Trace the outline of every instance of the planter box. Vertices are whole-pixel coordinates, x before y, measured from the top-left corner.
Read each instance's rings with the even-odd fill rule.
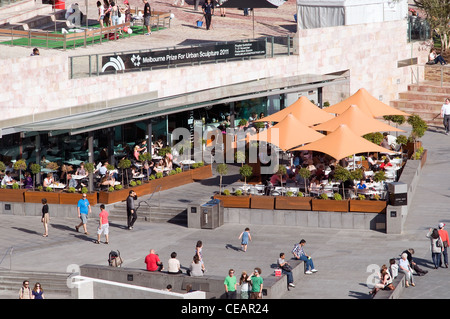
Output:
[[[161,190],[165,190],[180,186],[191,183],[193,182],[192,178],[192,174],[190,171],[186,171],[174,175],[162,177],[163,178],[153,180],[157,185],[161,185]],[[199,169],[195,169],[196,172]]]
[[[312,199],[312,210],[315,211],[320,211],[341,212],[348,212],[349,210],[349,200],[336,200],[330,199],[326,200],[322,199]]]
[[[98,203],[106,204],[110,204],[123,201],[128,197],[130,189],[123,189],[119,190],[116,190],[112,192],[104,191],[99,192],[98,201]]]
[[[192,181],[194,181],[206,179],[210,178],[213,176],[212,171],[212,165],[207,165],[193,169],[192,168],[188,171],[190,172]]]
[[[62,193],[56,192],[36,191],[26,191],[25,190],[24,195],[25,202],[32,203],[41,203],[42,199],[45,198],[47,199],[47,203],[50,204],[59,204],[60,202],[60,194]]]
[[[82,198],[82,194],[80,193],[72,193],[62,192],[59,197],[60,203],[61,204],[73,205],[77,205],[78,201]],[[87,198],[91,206],[96,205],[97,203],[98,193],[96,192],[92,192],[94,193],[87,193]]]
[[[27,190],[23,189],[0,189],[0,201],[3,202],[24,202],[24,193]]]
[[[215,195],[214,198],[217,199],[221,200],[223,203],[223,207],[226,208],[250,208],[250,201],[251,195],[246,196],[246,195],[237,196],[233,195],[226,196],[224,195]]]
[[[378,200],[349,200],[349,211],[352,212],[361,212],[380,213],[386,213],[387,201]]]
[[[273,210],[275,206],[275,197],[273,196],[256,195],[251,197],[250,202],[250,208],[261,209],[266,209]]]
[[[312,208],[311,203],[313,198],[309,197],[297,197],[291,196],[293,197],[285,196],[277,196],[275,200],[275,209],[288,210],[303,210],[310,211]]]

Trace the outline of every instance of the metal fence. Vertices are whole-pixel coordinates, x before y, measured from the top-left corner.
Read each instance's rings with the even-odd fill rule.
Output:
[[[272,58],[278,56],[287,56],[293,54],[293,38],[288,35],[280,37],[266,37],[262,39],[249,39],[236,41],[208,42],[200,44],[140,50],[134,50],[74,56],[69,56],[69,78],[71,79],[104,75],[121,73],[149,71],[159,69],[164,69],[212,63],[224,63],[241,60],[260,59]],[[253,42],[255,41],[264,42],[264,49],[262,53],[248,56],[236,56],[224,58],[217,57],[213,59],[201,61],[180,62],[174,63],[173,61],[149,67],[137,67],[130,68],[124,67],[116,69],[102,70],[104,64],[103,62],[105,58],[113,56],[119,57],[133,55],[162,55],[166,52],[172,52],[175,50],[186,50],[199,49],[214,45],[221,46],[229,44],[240,45]]]
[[[430,26],[427,20],[419,17],[417,16],[408,16],[408,28],[407,32],[408,42],[415,41],[422,41],[430,39],[432,35],[432,31]]]

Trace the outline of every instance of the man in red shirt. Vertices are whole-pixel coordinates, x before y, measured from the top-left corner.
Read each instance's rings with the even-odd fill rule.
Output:
[[[160,271],[163,269],[163,265],[158,256],[158,255],[155,254],[155,250],[151,248],[150,253],[150,254],[145,257],[145,262],[147,266],[147,271]]]
[[[445,225],[444,223],[440,223],[438,233],[439,231],[439,235],[443,243],[444,247],[443,251],[445,267],[448,268],[448,258],[447,247],[450,245],[448,231],[444,230]],[[441,261],[442,263],[442,258]]]

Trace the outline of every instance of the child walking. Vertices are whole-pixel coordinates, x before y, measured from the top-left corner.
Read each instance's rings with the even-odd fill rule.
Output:
[[[246,252],[247,248],[248,242],[252,240],[251,237],[250,233],[250,229],[249,228],[245,228],[245,230],[240,234],[239,239],[241,239],[241,247],[242,251]]]

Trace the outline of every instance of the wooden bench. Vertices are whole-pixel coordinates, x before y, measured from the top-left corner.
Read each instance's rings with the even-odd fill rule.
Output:
[[[151,12],[150,23],[151,26],[156,26],[157,30],[159,31],[161,27],[166,29],[166,23],[168,26],[169,29],[171,20],[170,17],[171,13],[169,12],[156,11],[152,10]],[[142,10],[136,8],[134,9],[130,9],[130,13],[132,14],[132,19],[135,18],[140,12],[142,15]],[[142,17],[141,15],[142,19],[135,19],[133,23],[135,25],[143,25],[144,20],[143,19],[143,15]]]

